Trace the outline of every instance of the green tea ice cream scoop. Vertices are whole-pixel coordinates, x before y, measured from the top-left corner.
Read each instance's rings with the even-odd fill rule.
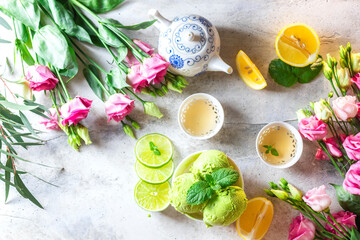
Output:
[[[203,211],[203,220],[208,227],[215,226],[228,226],[239,218],[246,208],[247,204],[247,200],[246,195],[242,188],[235,186],[230,186],[218,191],[217,195],[210,199]]]
[[[226,168],[230,167],[230,165],[227,157],[226,154],[220,151],[216,150],[209,150],[200,154],[198,158],[193,164],[190,170],[190,172],[194,174],[204,178],[205,174],[210,174],[216,170],[222,168]]]

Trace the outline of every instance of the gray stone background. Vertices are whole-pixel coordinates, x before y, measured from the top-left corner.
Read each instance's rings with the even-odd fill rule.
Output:
[[[175,144],[174,160],[177,165],[188,154],[205,149],[217,149],[225,152],[235,161],[243,173],[246,193],[249,199],[260,196],[266,197],[263,191],[269,181],[278,181],[282,176],[304,191],[324,183],[333,198],[332,211],[340,210],[331,187],[328,183],[340,183],[340,177],[328,163],[314,160],[315,147],[306,141],[302,159],[293,167],[282,170],[266,167],[257,157],[255,149],[255,139],[258,132],[266,123],[273,121],[286,121],[296,125],[295,111],[313,101],[326,96],[330,86],[322,75],[312,82],[304,85],[298,84],[290,88],[280,87],[270,79],[267,68],[271,60],[277,57],[273,43],[280,29],[289,24],[299,22],[312,26],[319,35],[321,43],[320,54],[324,56],[328,53],[338,57],[338,46],[351,41],[354,50],[359,51],[359,1],[326,0],[300,1],[253,1],[231,0],[216,1],[184,0],[169,1],[163,0],[149,1],[129,0],[120,7],[106,15],[129,25],[146,20],[149,8],[156,8],[166,17],[170,18],[187,13],[196,13],[209,19],[218,29],[221,39],[221,57],[235,69],[232,75],[210,72],[189,80],[190,86],[186,88],[183,94],[170,93],[166,97],[155,99],[165,116],[160,120],[144,115],[138,102],[135,116],[143,128],[137,132],[138,138],[150,132],[165,133]],[[41,136],[46,140],[45,146],[33,147],[28,151],[20,151],[22,155],[31,160],[55,167],[49,168],[18,162],[18,166],[58,186],[54,187],[29,176],[24,178],[25,183],[46,209],[39,209],[23,198],[15,191],[11,189],[8,204],[0,203],[0,224],[2,231],[0,239],[124,239],[128,240],[147,239],[204,239],[208,240],[227,239],[240,239],[235,226],[207,228],[203,223],[193,221],[178,213],[171,206],[165,212],[148,214],[137,206],[133,198],[133,189],[138,180],[134,168],[135,158],[133,149],[136,142],[126,136],[115,122],[107,123],[103,105],[90,90],[81,73],[70,84],[72,96],[80,95],[94,100],[93,108],[84,123],[90,130],[93,145],[82,147],[80,152],[76,152],[68,146],[66,136],[61,132],[47,132]],[[184,135],[178,127],[176,114],[181,101],[196,92],[204,92],[215,96],[223,105],[225,112],[225,122],[223,128],[216,137],[205,141],[192,140]],[[267,79],[268,87],[260,91],[251,90],[239,77],[235,68],[235,56],[240,49],[244,50]],[[272,200],[275,208],[275,215],[269,231],[264,239],[269,240],[287,239],[289,223],[298,214],[295,210],[277,200]],[[158,33],[154,27],[141,31],[127,33],[134,38],[139,38],[156,46]],[[110,56],[102,49],[86,46],[91,54],[108,69],[113,67],[106,62],[111,62]],[[12,46],[0,44],[2,64],[6,55],[11,59],[13,51]],[[36,94],[39,101],[48,106],[51,102],[42,94]],[[1,38],[11,39],[12,32],[0,31]],[[15,70],[18,74],[22,71],[18,64]],[[39,128],[38,119],[34,118],[33,123]],[[8,76],[16,80],[17,75]],[[4,186],[0,184],[0,190],[4,191]]]

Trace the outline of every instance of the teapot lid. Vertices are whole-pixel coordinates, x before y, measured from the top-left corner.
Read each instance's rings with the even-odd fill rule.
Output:
[[[215,28],[208,20],[201,16],[197,15],[186,15],[188,16],[175,17],[170,26],[161,34],[162,39],[166,39],[166,41],[162,41],[163,46],[160,47],[166,47],[167,54],[192,55],[200,55],[205,58],[207,58],[203,60],[208,60],[210,54],[216,50],[215,47],[216,41],[217,43],[218,34]]]

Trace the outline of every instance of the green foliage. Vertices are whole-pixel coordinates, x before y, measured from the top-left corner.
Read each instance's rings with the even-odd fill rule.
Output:
[[[124,45],[120,39],[110,30],[105,26],[102,24],[100,24],[98,29],[99,31],[100,36],[103,41],[108,45],[116,48],[120,48],[120,47],[124,46]]]
[[[304,67],[294,67],[289,65],[285,63],[279,59],[272,60],[269,66],[269,72],[274,81],[280,85],[287,87],[292,87],[296,82],[303,83],[307,83],[314,79],[322,70],[322,62],[323,60],[321,56],[319,55],[316,61],[308,66]]]
[[[38,30],[40,22],[40,11],[36,3],[36,0],[2,0],[4,1],[0,1],[0,7],[6,14],[10,15],[29,27],[34,30]]]
[[[115,68],[111,70],[109,74],[107,74],[106,79],[106,83],[109,88],[110,88],[112,93],[114,93],[117,91],[115,90],[120,90],[126,87],[130,87],[129,86],[126,82],[126,80],[123,76],[121,70],[120,72],[119,68]]]
[[[79,0],[79,2],[80,2],[89,8],[96,13],[103,13],[109,11],[113,9],[124,1],[125,0]]]
[[[208,182],[204,181],[199,181],[195,183],[189,188],[189,189],[187,193],[187,202],[192,205],[197,205],[201,204],[205,202],[213,196],[214,192],[214,191],[210,186]]]
[[[7,30],[11,30],[11,27],[10,26],[5,19],[0,16],[0,25],[7,29]]]
[[[335,188],[338,201],[340,205],[345,211],[349,211],[352,212],[357,215],[360,215],[360,195],[354,195],[345,190],[341,185],[337,185],[333,184],[331,185]]]
[[[103,90],[99,84],[99,80],[101,83],[100,76],[98,69],[95,66],[90,64],[85,67],[83,71],[84,76],[90,87],[97,97],[101,99],[102,100],[104,99],[104,95]]]
[[[127,26],[122,24],[116,20],[112,19],[103,19],[102,22],[110,25],[115,27],[130,30],[136,30],[145,29],[149,27],[154,24],[157,20],[146,21],[138,24],[133,25],[129,25]]]

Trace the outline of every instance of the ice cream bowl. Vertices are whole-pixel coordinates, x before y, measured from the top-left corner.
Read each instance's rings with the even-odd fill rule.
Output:
[[[173,175],[172,182],[173,184],[176,177],[177,177],[185,173],[189,173],[192,165],[198,158],[203,151],[200,151],[195,153],[191,154],[182,160],[178,166],[176,168]],[[243,177],[239,168],[238,167],[232,159],[228,157],[228,159],[230,166],[240,174],[239,178],[235,184],[233,185],[240,187],[244,189],[244,186]],[[195,220],[202,221],[203,217],[202,213],[195,213],[191,214],[184,214],[191,219]]]
[[[182,102],[178,111],[178,123],[182,131],[188,136],[194,139],[203,140],[209,139],[215,136],[221,129],[223,125],[224,121],[224,111],[219,101],[214,97],[208,94],[204,93],[196,93],[188,97]],[[201,126],[201,130],[199,130],[199,126]]]
[[[271,122],[262,128],[258,134],[256,140],[256,150],[259,157],[263,163],[269,166],[276,168],[287,168],[293,166],[300,158],[302,154],[303,150],[303,141],[301,136],[297,129],[291,125],[287,123],[283,122]],[[278,148],[277,153],[280,155],[275,157],[271,151],[272,145]],[[271,148],[266,148],[271,146]],[[278,151],[280,149],[282,151]],[[274,136],[270,135],[273,134]]]

